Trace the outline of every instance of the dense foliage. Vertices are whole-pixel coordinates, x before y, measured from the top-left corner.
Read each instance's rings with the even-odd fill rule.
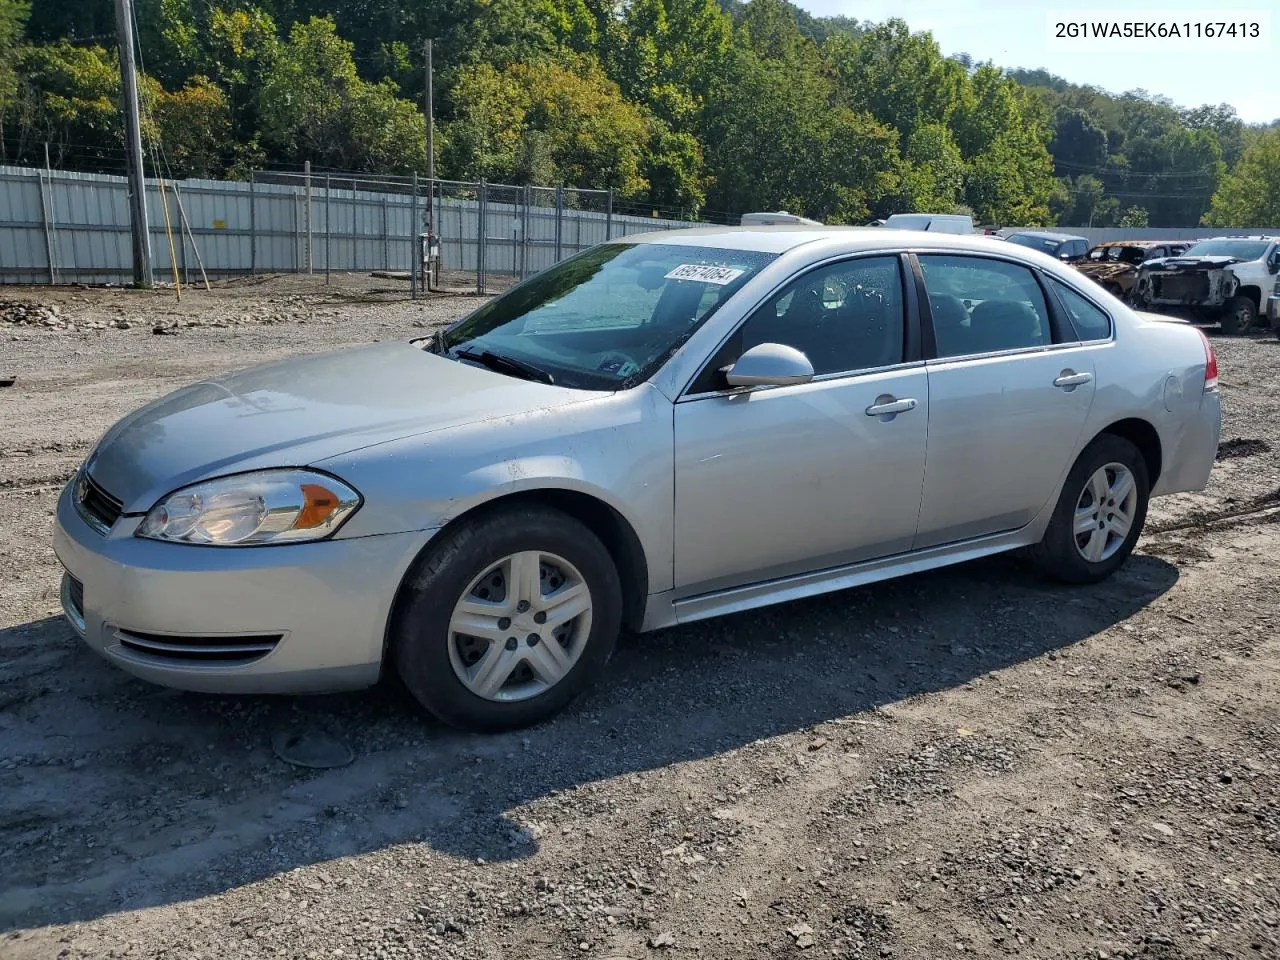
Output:
[[[857,222],[903,210],[972,212],[979,222],[1004,224],[1187,225],[1202,221],[1239,226],[1280,220],[1280,132],[1249,129],[1227,105],[1184,109],[1140,91],[1115,96],[1039,72],[1013,71],[942,55],[936,41],[895,19],[883,24],[811,16],[784,0],[223,0],[137,0],[147,150],[177,175],[237,177],[261,166],[407,173],[425,168],[422,39],[435,38],[437,173],[453,179],[612,188],[627,201],[692,214],[783,208],[833,222]],[[115,173],[124,167],[112,5],[98,0],[0,0],[0,160],[42,164],[47,144],[54,165]]]

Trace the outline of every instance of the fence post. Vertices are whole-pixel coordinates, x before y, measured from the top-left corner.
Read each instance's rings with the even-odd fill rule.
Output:
[[[562,258],[562,243],[564,196],[563,187],[558,185],[555,189],[555,254],[554,259],[557,264]]]
[[[249,179],[250,225],[250,239],[251,249],[250,253],[251,265],[251,274],[257,276],[257,259],[256,208],[255,174],[251,170]]]
[[[614,192],[612,186],[607,189],[606,210],[606,241],[612,240],[613,210],[613,206]]]
[[[325,269],[326,285],[331,284],[331,240],[332,232],[331,227],[332,223],[331,210],[331,174],[325,173],[325,202],[324,206],[325,226]]]
[[[413,174],[411,209],[411,214],[409,226],[410,238],[410,254],[411,296],[416,299],[418,295],[418,268],[419,254],[417,232],[418,195],[418,174],[416,169]]]
[[[307,272],[310,276],[313,272],[313,242],[312,213],[312,190],[311,161],[307,159],[304,163],[305,183],[305,192],[306,260]]]
[[[299,196],[295,188],[292,195],[293,203],[293,225],[294,241],[292,255],[292,261],[293,271],[295,274],[299,272],[300,261],[301,229],[299,213]]]
[[[519,276],[522,281],[526,277],[528,266],[530,211],[530,186],[526,184],[522,187],[521,232],[521,251]]]
[[[582,211],[579,207],[575,212],[575,252],[580,252],[582,249]]]
[[[390,271],[389,255],[388,212],[386,195],[384,194],[381,200],[382,228],[383,242],[383,270]]]
[[[48,190],[46,190],[45,173],[37,169],[43,223],[45,235],[49,282],[50,286],[56,284],[56,272],[53,243],[50,220],[51,220],[48,202],[48,195],[52,193],[51,173]]]
[[[351,217],[352,229],[351,233],[352,247],[351,271],[358,270],[359,257],[358,259],[358,243],[357,239],[358,221],[358,204],[356,194],[357,183],[353,178],[351,184],[352,188],[351,195],[352,219]]]
[[[485,181],[482,177],[479,183],[478,217],[477,230],[477,293],[483,296],[486,292],[485,273],[485,252],[487,228],[486,220],[487,214],[487,187]]]

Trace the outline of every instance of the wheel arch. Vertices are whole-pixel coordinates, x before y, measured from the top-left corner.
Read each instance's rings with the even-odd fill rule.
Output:
[[[403,574],[388,614],[384,640],[384,652],[390,640],[391,633],[406,585],[424,558],[428,556],[438,543],[460,525],[514,507],[535,505],[552,508],[570,516],[587,526],[601,541],[616,564],[623,591],[623,624],[630,629],[639,629],[644,616],[649,581],[647,556],[640,538],[631,522],[614,507],[602,499],[584,491],[561,487],[535,487],[504,492],[474,505],[448,520],[422,548]]]
[[[1237,288],[1233,295],[1245,297],[1253,302],[1256,311],[1260,314],[1263,302],[1262,291],[1259,286],[1252,284],[1246,284]]]
[[[1108,434],[1120,437],[1134,444],[1142,455],[1147,469],[1150,489],[1154,489],[1163,470],[1163,450],[1159,433],[1149,421],[1136,417],[1130,417],[1113,422],[1099,431],[1093,439]]]

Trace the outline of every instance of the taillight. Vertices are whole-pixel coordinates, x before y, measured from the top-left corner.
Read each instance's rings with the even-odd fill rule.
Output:
[[[1197,329],[1204,347],[1206,359],[1204,382],[1204,391],[1210,391],[1218,388],[1218,367],[1215,353],[1211,343],[1202,330]]]

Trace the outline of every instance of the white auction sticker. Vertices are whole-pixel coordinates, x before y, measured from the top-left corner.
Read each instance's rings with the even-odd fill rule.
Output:
[[[742,275],[745,270],[721,266],[698,264],[681,264],[666,274],[664,279],[694,281],[719,285],[726,285],[732,282]]]

